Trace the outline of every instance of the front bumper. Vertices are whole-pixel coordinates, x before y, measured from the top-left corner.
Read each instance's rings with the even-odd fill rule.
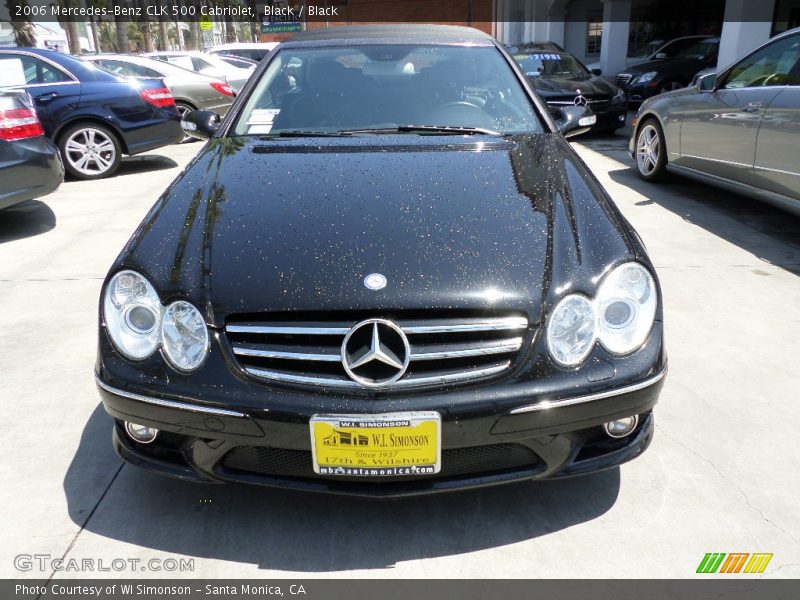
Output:
[[[654,424],[651,410],[663,386],[666,366],[661,364],[661,370],[637,382],[589,394],[566,396],[551,400],[522,398],[511,404],[485,400],[474,403],[468,409],[452,410],[452,406],[442,405],[442,473],[415,479],[328,478],[312,472],[308,416],[284,411],[258,411],[201,404],[190,400],[142,394],[113,387],[98,377],[97,384],[107,412],[117,419],[114,431],[114,445],[118,455],[135,466],[179,478],[202,482],[241,482],[311,491],[378,497],[397,497],[500,484],[511,481],[571,476],[610,468],[632,459],[646,450],[652,438]],[[636,431],[622,439],[611,439],[603,432],[602,423],[631,415],[641,416]],[[136,443],[123,432],[122,420],[153,426],[163,431],[152,444]]]

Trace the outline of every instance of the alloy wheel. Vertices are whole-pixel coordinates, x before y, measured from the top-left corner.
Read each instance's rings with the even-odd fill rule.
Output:
[[[182,104],[177,104],[176,107],[180,117],[182,121],[186,115],[194,109],[186,105]],[[197,141],[193,137],[185,134],[179,143],[183,144],[188,142]]]
[[[64,147],[65,158],[75,170],[85,175],[92,176],[103,175],[112,168],[115,162],[117,151],[114,143],[104,131],[91,127],[86,127],[77,130],[69,136]]]
[[[657,167],[660,154],[660,142],[658,133],[654,125],[648,124],[642,128],[637,140],[636,153],[637,166],[641,174],[648,176],[652,175]]]

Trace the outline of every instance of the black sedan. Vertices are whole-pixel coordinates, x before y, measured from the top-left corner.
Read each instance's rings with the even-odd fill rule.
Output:
[[[197,111],[186,116],[186,130],[211,140],[157,202],[115,262],[102,286],[96,379],[105,408],[115,418],[114,445],[125,461],[152,471],[196,481],[237,481],[300,489],[379,496],[409,495],[525,479],[569,476],[612,467],[642,454],[654,434],[653,410],[666,374],[660,287],[640,239],[562,136],[587,129],[585,108],[564,108],[554,123],[545,104],[527,87],[511,56],[490,36],[458,26],[336,27],[300,34],[263,63],[221,124],[215,115]]]
[[[719,48],[719,38],[705,38],[677,54],[672,58],[647,62],[628,67],[616,76],[615,82],[623,87],[629,103],[636,105],[645,99],[655,95],[687,87],[698,72],[716,65]]]
[[[0,91],[0,210],[48,194],[58,188],[63,178],[64,170],[56,147],[44,136],[44,132],[30,98],[27,93]]]
[[[0,86],[27,91],[33,98],[46,135],[58,146],[67,172],[78,179],[99,179],[113,174],[119,166],[123,154],[134,155],[180,141],[183,137],[173,96],[160,80],[144,81],[129,81],[61,52],[31,48],[2,48],[0,52],[0,71],[3,75]]]
[[[549,106],[557,108],[574,105],[588,106],[597,116],[597,122],[592,131],[613,131],[624,126],[626,119],[626,101],[624,92],[613,84],[590,72],[581,62],[551,42],[509,46],[508,49],[534,90],[542,96]]]

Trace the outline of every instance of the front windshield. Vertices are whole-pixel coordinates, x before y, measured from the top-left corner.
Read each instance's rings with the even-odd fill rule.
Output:
[[[631,55],[634,58],[646,58],[654,53],[663,46],[664,43],[663,40],[654,40],[640,47],[634,51]]]
[[[716,55],[719,49],[719,39],[714,38],[701,41],[676,54],[676,58],[683,58],[698,59],[702,60],[709,59]]]
[[[516,53],[513,57],[525,75],[530,78],[534,77],[580,79],[585,79],[591,77],[590,73],[573,57],[567,53],[547,52],[535,52],[533,53]]]
[[[411,125],[422,126],[477,128],[505,134],[543,131],[543,126],[519,81],[496,48],[422,45],[376,45],[353,47],[284,48],[271,60],[234,124],[234,135],[276,134],[299,131],[331,133],[356,130],[404,128]]]

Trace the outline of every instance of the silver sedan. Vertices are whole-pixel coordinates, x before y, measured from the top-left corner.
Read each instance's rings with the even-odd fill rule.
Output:
[[[145,56],[169,63],[201,74],[223,79],[238,93],[255,70],[255,65],[248,68],[240,68],[227,63],[218,56],[195,51],[162,51],[146,54]]]
[[[636,163],[637,172],[644,180],[656,180],[666,169],[774,204],[800,214],[800,79],[800,27],[777,36],[718,74],[711,73],[698,76],[695,86],[649,98],[643,103],[635,119],[629,150]]]

